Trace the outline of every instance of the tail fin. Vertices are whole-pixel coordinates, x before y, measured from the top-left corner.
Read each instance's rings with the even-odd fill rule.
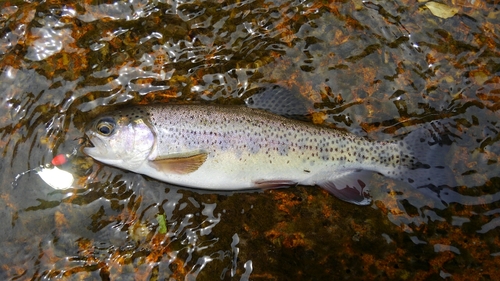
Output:
[[[449,167],[448,154],[452,143],[449,133],[441,123],[437,122],[432,122],[429,128],[423,127],[412,132],[402,139],[402,143],[403,149],[402,153],[406,154],[416,160],[405,165],[400,166],[394,177],[400,180],[407,182],[414,187],[418,188],[423,187],[427,187],[433,190],[437,190],[443,187],[456,187],[456,181],[453,172]]]

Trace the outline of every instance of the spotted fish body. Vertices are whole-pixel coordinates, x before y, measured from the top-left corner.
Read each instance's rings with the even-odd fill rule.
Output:
[[[368,204],[365,190],[369,175],[375,172],[416,186],[444,184],[446,180],[442,173],[444,169],[436,155],[420,133],[401,140],[378,142],[359,137],[336,130],[317,126],[306,122],[288,119],[260,110],[237,106],[201,105],[161,105],[157,106],[140,106],[109,113],[96,118],[88,127],[87,134],[94,147],[84,147],[84,152],[99,161],[170,183],[195,188],[221,190],[237,190],[253,188],[270,188],[294,185],[319,185],[344,200],[360,204]]]

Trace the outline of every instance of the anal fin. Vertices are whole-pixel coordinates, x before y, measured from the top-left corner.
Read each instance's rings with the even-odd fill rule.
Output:
[[[368,193],[367,183],[369,182],[371,177],[374,173],[370,171],[357,170],[355,171],[349,172],[335,178],[332,178],[322,182],[318,182],[317,184],[338,198],[344,201],[352,203],[358,205],[367,205],[371,204],[371,199]]]
[[[187,174],[191,173],[195,171],[206,161],[207,157],[207,153],[198,153],[198,154],[187,156],[164,157],[157,158],[149,162],[158,170],[166,173],[183,174]]]

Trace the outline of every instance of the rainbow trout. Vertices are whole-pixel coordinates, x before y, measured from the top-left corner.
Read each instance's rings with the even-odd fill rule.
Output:
[[[417,187],[431,185],[437,186],[446,185],[449,181],[451,171],[442,164],[443,160],[439,145],[428,141],[429,134],[420,130],[411,133],[401,140],[374,141],[336,130],[317,126],[306,122],[289,119],[260,110],[239,106],[203,105],[158,105],[154,106],[139,106],[120,110],[99,116],[87,127],[86,134],[94,147],[84,147],[83,152],[98,161],[173,184],[194,188],[220,190],[236,190],[256,188],[273,188],[297,185],[318,185],[343,200],[362,205],[371,203],[367,191],[368,179],[374,173],[405,182]]]

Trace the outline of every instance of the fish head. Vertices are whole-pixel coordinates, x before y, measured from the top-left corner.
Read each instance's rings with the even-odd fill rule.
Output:
[[[135,112],[131,110],[122,110],[113,113],[102,115],[94,119],[86,128],[86,134],[92,146],[84,147],[83,152],[98,161],[121,168],[132,170],[139,168],[147,159],[153,148],[155,141],[155,133],[144,112]]]

